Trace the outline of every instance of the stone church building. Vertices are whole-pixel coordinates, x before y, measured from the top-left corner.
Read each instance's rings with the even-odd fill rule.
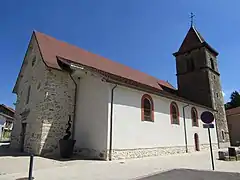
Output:
[[[59,156],[59,140],[65,135],[68,119],[71,118],[72,134],[71,138],[76,140],[74,153],[87,157],[107,160],[172,154],[204,150],[208,148],[208,135],[199,117],[203,111],[212,111],[215,116],[215,128],[211,130],[212,141],[215,147],[223,147],[229,144],[228,132],[223,100],[217,56],[218,52],[211,47],[192,25],[189,30],[182,44],[177,52],[173,54],[176,58],[177,80],[178,88],[176,89],[169,83],[100,56],[89,52],[39,32],[33,32],[29,45],[13,90],[17,95],[16,111],[11,146],[13,148],[43,156]]]

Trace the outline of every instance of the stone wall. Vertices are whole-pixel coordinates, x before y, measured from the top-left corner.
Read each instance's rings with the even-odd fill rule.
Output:
[[[202,48],[195,49],[190,52],[183,55],[176,56],[176,62],[178,78],[178,87],[180,95],[188,99],[200,104],[213,108],[217,111],[213,114],[215,115],[216,124],[218,139],[220,147],[225,147],[229,145],[229,138],[228,129],[225,111],[224,104],[224,99],[223,99],[221,83],[218,66],[217,57],[213,54],[205,47],[200,47]],[[188,58],[192,60],[194,64],[194,69],[191,71],[187,71],[187,62]]]
[[[44,88],[46,96],[43,104],[41,104],[40,111],[42,112],[41,116],[42,120],[41,146],[40,147],[41,155],[46,156],[51,155],[59,155],[59,141],[65,134],[69,117],[73,120],[74,108],[75,89],[75,85],[69,74],[66,72],[54,70],[53,69],[46,72],[46,78],[44,82]]]
[[[205,67],[207,66],[205,48],[203,47],[201,48],[192,50],[191,52],[181,55],[177,56],[176,59],[177,74],[178,90],[180,95],[194,102],[210,107],[212,106],[212,101],[210,92],[209,81],[207,71],[208,71]],[[187,68],[187,60],[191,60],[194,65],[194,67],[192,71],[188,69]]]
[[[44,81],[46,68],[42,60],[36,41],[35,37],[33,36],[30,42],[19,74],[18,79],[16,86],[17,101],[16,104],[15,117],[11,140],[11,148],[17,149],[19,150],[21,146],[21,139],[22,135],[21,133],[22,127],[22,123],[27,123],[25,136],[24,147],[24,151],[31,152],[35,154],[39,154],[39,148],[41,139],[41,116],[40,118],[41,112],[39,111],[39,107],[44,101],[44,90],[42,87],[42,82]],[[26,101],[29,94],[29,102]]]
[[[137,158],[149,157],[156,156],[162,156],[169,155],[186,153],[186,151],[185,146],[177,146],[175,147],[165,147],[153,148],[131,149],[117,150],[113,150],[112,153],[112,160],[124,159]],[[200,145],[200,151],[204,151],[209,150],[209,144],[204,144]],[[189,152],[195,152],[195,147],[193,146],[189,146],[188,149]],[[212,145],[213,149],[217,149],[217,144],[214,144]]]
[[[19,150],[21,146],[21,135],[22,123],[27,123],[24,145],[24,151],[33,153],[37,155],[41,155],[45,156],[52,155],[59,155],[58,141],[64,136],[69,115],[73,119],[75,87],[73,82],[70,76],[67,72],[51,69],[46,66],[41,56],[35,37],[33,35],[23,63],[17,84],[17,89],[16,87],[17,94],[16,111],[15,115],[14,128],[12,134],[11,148],[17,149]],[[26,103],[30,85],[29,102]]]
[[[220,77],[216,72],[218,72],[218,67],[217,58],[213,56],[210,52],[206,51],[206,56],[208,64],[209,67],[210,65],[210,59],[212,59],[214,63],[214,71],[210,70],[209,69],[208,74],[211,91],[212,100],[213,108],[217,111],[214,113],[217,126],[216,125],[217,132],[220,148],[226,147],[230,145],[229,140],[230,142],[228,131],[229,133],[227,123],[225,110],[224,105],[224,100],[222,92],[221,82]]]

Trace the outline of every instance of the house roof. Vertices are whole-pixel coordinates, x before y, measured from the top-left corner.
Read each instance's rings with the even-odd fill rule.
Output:
[[[2,106],[6,109],[14,113],[16,111],[10,107],[7,106],[3,104],[0,104],[0,106]]]
[[[190,50],[204,46],[206,47],[212,52],[216,55],[218,55],[218,52],[209,45],[202,36],[197,30],[194,26],[191,26],[181,45],[179,49],[176,53],[174,53],[175,56],[179,54],[181,54],[190,51]]]
[[[227,116],[240,114],[240,107],[235,107],[237,108],[234,108],[226,110],[226,114]]]
[[[87,51],[80,48],[54,38],[42,33],[34,31],[32,36],[35,36],[42,58],[44,62],[48,67],[53,68],[58,70],[62,70],[61,62],[65,63],[67,61],[73,63],[79,64],[90,69],[110,78],[109,83],[114,76],[113,80],[121,81],[123,85],[126,84],[131,87],[167,97],[176,100],[189,104],[195,105],[214,111],[212,108],[193,102],[178,95],[177,89],[173,87],[170,83],[156,78],[152,76],[129,67],[119,63],[100,56]],[[15,89],[17,85],[17,81],[14,87]],[[15,90],[12,91],[16,92]]]
[[[34,33],[36,37],[43,59],[47,66],[57,69],[61,69],[57,61],[57,57],[61,57],[65,59],[71,60],[73,62],[84,65],[90,67],[96,68],[98,70],[126,79],[131,80],[136,82],[159,90],[163,90],[162,86],[166,87],[173,90],[176,90],[171,84],[165,81],[161,80],[149,75],[119,63],[89,52],[77,47],[56,39],[45,34],[35,31]]]
[[[92,53],[80,48],[54,38],[42,33],[34,31],[35,36],[42,56],[43,60],[47,66],[55,69],[62,70],[59,64],[58,60],[63,61],[68,61],[82,65],[100,73],[114,78],[124,82],[126,84],[133,85],[133,87],[141,87],[145,89],[160,95],[161,94],[169,98],[175,99],[186,103],[200,106],[210,110],[214,110],[213,109],[200,104],[198,104],[182,97],[178,96],[177,89],[173,87],[170,83],[156,78],[152,76],[129,67],[119,63],[100,56]]]

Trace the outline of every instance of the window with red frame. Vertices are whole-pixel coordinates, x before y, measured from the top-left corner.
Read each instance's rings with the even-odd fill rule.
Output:
[[[192,122],[192,126],[194,126],[198,127],[198,115],[197,111],[195,107],[192,107],[191,112]]]
[[[180,124],[179,117],[179,112],[177,104],[174,102],[172,102],[170,106],[170,110],[171,122],[173,124]]]
[[[141,111],[142,121],[154,121],[154,106],[153,101],[150,95],[145,94],[145,95],[142,96],[141,105]]]

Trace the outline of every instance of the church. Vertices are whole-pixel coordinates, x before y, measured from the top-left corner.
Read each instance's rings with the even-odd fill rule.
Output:
[[[33,31],[20,71],[12,92],[17,93],[17,99],[14,126],[11,139],[11,148],[12,148],[42,156],[50,157],[59,156],[59,140],[64,137],[68,122],[71,126],[71,139],[76,140],[74,148],[74,154],[88,158],[108,160],[136,158],[202,151],[209,148],[208,134],[200,118],[202,111],[211,111],[215,116],[214,127],[211,131],[212,142],[215,149],[229,146],[228,132],[217,57],[219,53],[207,43],[193,25],[188,31],[179,49],[173,54],[176,60],[177,78],[177,89],[169,83],[116,62],[110,60],[59,40],[42,33]]]

